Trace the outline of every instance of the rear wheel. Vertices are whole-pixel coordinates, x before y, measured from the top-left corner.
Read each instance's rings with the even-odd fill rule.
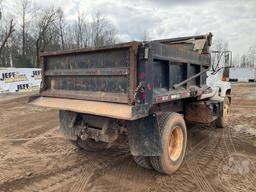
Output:
[[[82,149],[88,151],[92,152],[101,151],[105,149],[107,147],[108,143],[102,142],[97,142],[92,139],[83,140],[79,139],[75,140],[77,141],[72,141],[73,144]]]
[[[156,156],[150,157],[151,164],[154,169],[158,171],[166,174],[170,174],[175,172],[181,165],[185,155],[187,140],[187,132],[185,123],[184,119],[180,114],[174,113],[170,113],[166,118],[166,114],[163,114],[164,118],[165,117],[163,121],[159,124],[161,130],[162,152],[160,156]]]
[[[222,128],[226,127],[228,123],[228,119],[230,114],[230,102],[228,97],[227,96],[224,98],[223,105],[223,112],[222,116],[218,117],[218,119],[216,121],[216,125],[218,128]]]
[[[142,167],[148,169],[152,169],[152,164],[151,166],[150,158],[145,156],[133,156],[134,160],[136,163],[137,164]]]

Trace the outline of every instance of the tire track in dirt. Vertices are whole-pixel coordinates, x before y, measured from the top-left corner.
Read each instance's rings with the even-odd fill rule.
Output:
[[[0,185],[0,189],[6,189],[3,191],[13,191],[8,189],[12,188],[13,184],[19,183],[19,181],[25,181],[29,178],[28,177],[26,169],[23,169],[23,167],[17,165],[13,167],[10,167],[10,165],[6,165],[0,168],[6,168],[6,170],[2,172],[1,173]],[[42,170],[42,166],[46,166],[47,164],[47,162],[43,159],[38,159],[35,161],[30,161],[31,164],[41,163],[41,165],[40,169]],[[24,160],[19,163],[24,164]],[[28,164],[24,165],[24,166],[28,167],[29,166]],[[8,160],[11,162],[13,162],[13,160]],[[13,171],[14,173],[14,174],[12,173]],[[35,175],[37,174],[36,172]],[[20,159],[22,159],[21,157]],[[31,174],[30,172],[29,174]],[[13,169],[15,170],[12,170]]]
[[[31,110],[32,107],[30,105],[26,105],[26,103],[20,103],[16,102],[18,103],[11,103],[1,104],[2,109],[0,109],[0,117],[1,123],[0,127],[1,137],[4,139],[11,138],[9,139],[20,138],[31,138],[36,136],[39,134],[48,130],[48,128],[52,128],[55,124],[56,127],[58,122],[56,118],[52,118],[57,116],[57,115],[56,111],[52,110],[51,111],[47,110],[41,110],[39,111]]]
[[[4,158],[1,158],[0,162],[0,166],[2,161],[3,163],[7,161],[10,162],[16,162],[17,160],[26,159],[27,164],[30,160],[32,165],[35,164],[34,160],[40,160],[41,164],[46,163],[46,165],[50,163],[54,159],[59,156],[67,157],[71,155],[74,151],[74,149],[72,149],[68,150],[63,153],[59,153],[55,152],[51,153],[45,153],[39,154],[30,150],[30,147],[25,145],[26,146],[20,145],[22,146],[11,147],[12,150],[7,153]],[[23,175],[18,176],[18,177],[11,174],[7,175],[1,174],[0,177],[1,185],[6,185],[6,183],[11,183],[17,181],[19,181],[21,176]],[[26,143],[31,144],[42,138],[47,139],[47,138],[41,136],[47,135],[56,129],[54,127],[53,129],[37,137],[32,139],[33,140]],[[44,175],[44,172],[40,174]],[[31,174],[33,173],[33,175],[34,175],[33,171]],[[49,179],[45,179],[46,181]]]
[[[72,192],[87,191],[83,189],[87,189],[95,176],[101,171],[103,171],[108,167],[122,162],[122,157],[123,153],[120,151],[119,156],[115,154],[110,155],[108,154],[102,158],[96,155],[100,154],[94,154],[88,153],[86,160],[83,160],[84,156],[83,154],[79,159],[81,162],[69,168],[61,169],[61,170],[35,179],[28,185],[23,186],[22,189],[15,190],[20,192],[31,191],[44,191],[48,192],[55,191],[74,191]],[[117,158],[117,160],[113,160],[113,158]]]
[[[208,180],[207,179],[198,164],[203,162],[201,161],[203,160],[207,160],[212,157],[213,153],[214,155],[214,150],[211,150],[216,142],[215,143],[216,138],[214,137],[210,137],[212,138],[205,138],[208,140],[207,145],[205,142],[203,147],[199,145],[197,146],[192,150],[196,153],[191,156],[187,158],[185,162],[188,168],[191,173],[195,183],[196,183],[200,191],[205,192],[213,192],[215,191]],[[198,155],[202,153],[201,152],[202,150],[205,155],[205,157],[204,159],[198,158]],[[207,132],[210,133],[210,131]],[[204,148],[204,152],[203,150]]]
[[[15,161],[15,159],[20,158],[18,159],[23,158],[30,158],[32,159],[36,157],[37,158],[45,158],[49,157],[64,156],[70,155],[72,153],[71,149],[70,151],[68,151],[64,153],[48,153],[42,154],[30,153],[28,154],[24,153],[23,155],[19,155],[19,157],[12,157],[14,158],[7,157],[4,159],[0,159],[0,163],[2,160],[3,162],[7,160],[11,161]]]
[[[204,164],[214,155],[216,143],[216,137],[211,137],[211,128],[207,127],[209,128],[207,128],[203,130],[197,130],[198,132],[203,131],[204,135],[208,135],[200,142],[195,146],[189,154],[192,154],[185,159],[185,163],[187,166],[192,176],[194,181],[197,185],[198,189],[203,192],[213,192],[215,191],[203,172],[200,167],[199,164]],[[198,158],[199,155],[200,157],[200,154],[204,154],[204,158]],[[208,142],[203,142],[206,140]]]
[[[229,136],[224,133],[223,137],[223,130],[211,128],[208,131],[210,138],[206,138],[201,141],[193,147],[188,146],[188,153],[186,154],[187,158],[185,160],[185,164],[188,166],[190,177],[184,177],[184,175],[182,166],[179,172],[175,173],[175,177],[168,178],[163,180],[160,185],[165,185],[159,189],[158,187],[156,191],[163,191],[160,189],[171,191],[190,191],[194,190],[199,191],[194,189],[193,184],[196,183],[198,188],[202,191],[219,191],[223,190],[217,184],[209,185],[209,183],[213,183],[214,178],[219,176],[217,171],[220,163],[229,155],[229,152],[233,152],[236,148],[232,138],[230,138],[231,132]],[[183,182],[183,188],[179,187],[179,182]],[[177,177],[181,177],[179,176],[183,177],[181,180],[177,180]],[[187,178],[190,182],[185,182]],[[188,183],[191,183],[191,187],[189,187]],[[191,177],[193,178],[192,182],[191,181]],[[171,183],[168,185],[165,183]],[[182,174],[178,173],[182,172]]]
[[[213,186],[209,185],[209,183],[215,183],[209,180],[210,179],[216,177],[220,178],[219,172],[216,172],[218,169],[223,160],[224,159],[228,156],[233,155],[231,154],[237,153],[235,146],[232,139],[230,129],[226,130],[221,130],[221,131],[217,129],[218,130],[209,130],[209,135],[212,135],[208,146],[204,148],[205,150],[201,153],[196,153],[198,157],[194,158],[193,156],[191,160],[191,158],[185,163],[187,164],[189,169],[194,177],[194,181],[198,183],[198,187],[203,191],[219,191],[218,185],[214,184]]]
[[[4,183],[3,182],[2,187],[11,186],[12,186],[12,183],[15,183],[15,189],[10,190],[13,191],[19,191],[23,192],[30,191],[53,191],[61,187],[63,183],[72,182],[81,173],[82,168],[89,164],[87,163],[89,162],[93,162],[93,159],[86,157],[82,154],[81,153],[79,160],[74,164],[64,167],[55,167],[55,169],[51,170],[46,170],[45,172],[37,173],[33,173],[32,177],[27,178],[25,177],[20,178],[22,179],[12,180],[6,180],[8,181]],[[1,188],[1,184],[0,187]]]
[[[41,134],[36,137],[30,139],[19,146],[12,147],[11,150],[8,151],[7,154],[5,154],[3,158],[0,159],[0,162],[3,162],[7,160],[8,159],[18,158],[25,157],[36,157],[43,156],[47,158],[47,155],[34,153],[32,152],[30,147],[28,146],[31,144],[39,140],[40,139],[48,139],[47,136],[47,135],[51,134],[59,128],[57,127],[55,127]],[[5,139],[1,140],[0,138],[0,142],[13,141],[11,142],[17,141],[21,141],[18,139],[19,140],[14,139],[8,140],[10,139]]]
[[[124,158],[119,160],[118,159],[119,163],[115,163],[109,166],[105,169],[100,171],[101,172],[97,176],[92,178],[92,182],[85,189],[85,191],[91,192],[95,192],[100,191],[98,192],[119,191],[141,191],[139,190],[145,191],[150,181],[153,182],[153,176],[155,173],[154,171],[145,169],[138,166],[133,160],[132,156],[128,155],[130,156],[122,157]]]
[[[51,176],[47,176],[44,178],[36,182],[31,183],[30,185],[26,186],[22,189],[16,190],[18,192],[37,191],[51,192],[52,191],[57,190],[62,187],[63,187],[63,184],[71,183],[75,181],[76,176],[81,172],[81,168],[79,167],[77,168],[73,168],[70,170],[65,171],[61,171],[60,173],[55,174]]]
[[[187,161],[186,163],[189,169],[192,174],[194,180],[197,184],[197,185],[200,190],[200,191],[205,192],[213,192],[215,191],[208,180],[206,178],[197,164],[196,160],[192,159],[194,160]]]
[[[244,154],[247,159],[251,158],[255,162],[253,155],[254,148],[248,149],[249,144],[247,135],[235,134],[233,128],[234,125],[242,125],[249,122],[253,126],[254,121],[253,117],[247,118],[244,113],[248,113],[248,111],[242,111],[239,106],[238,115],[234,116],[228,130],[215,129],[211,127],[194,130],[194,135],[188,136],[197,142],[188,142],[188,148],[185,161],[180,169],[174,174],[170,176],[161,175],[154,171],[147,170],[139,167],[134,163],[128,152],[118,149],[95,154],[89,153],[85,155],[77,152],[65,143],[60,138],[56,137],[56,143],[52,142],[54,138],[49,138],[55,135],[54,131],[39,138],[33,138],[31,144],[28,140],[14,141],[7,130],[6,134],[10,140],[1,140],[1,145],[5,146],[4,153],[11,149],[15,150],[19,143],[29,142],[29,143],[24,145],[19,146],[28,150],[23,153],[12,157],[10,152],[9,158],[5,159],[6,162],[0,160],[4,169],[12,165],[15,167],[20,164],[19,168],[26,165],[30,162],[33,167],[28,170],[34,171],[32,175],[21,174],[17,177],[10,172],[5,175],[4,183],[0,177],[0,191],[8,192],[11,191],[44,191],[48,192],[57,191],[100,191],[111,191],[116,192],[125,191],[143,191],[152,192],[173,191],[177,192],[190,191],[228,191],[232,192],[239,191],[256,191],[255,185],[245,186],[249,183],[255,183],[255,172],[251,172],[238,180],[220,180],[219,170],[223,171],[222,168],[229,165],[229,159],[240,153]],[[38,166],[44,162],[39,159],[46,159],[54,163],[53,170],[51,170],[51,165],[48,170],[35,172],[39,170],[34,166]],[[35,125],[33,121],[26,123],[26,127],[31,128],[31,131],[38,129],[43,117]],[[26,138],[23,132],[16,132],[13,128],[11,133],[16,135],[23,134],[21,139]],[[52,127],[43,127],[46,132]],[[255,136],[250,136],[250,140],[255,140]],[[4,129],[10,129],[5,123]],[[20,129],[29,133],[30,130]],[[49,115],[42,114],[47,119]],[[29,158],[27,162],[22,158]],[[11,126],[16,126],[20,123],[16,123]],[[201,138],[196,136],[201,134]],[[11,111],[12,116],[15,113]],[[211,188],[209,190],[208,182]],[[244,116],[240,117],[242,113]]]
[[[81,169],[78,164],[78,167],[74,167],[74,166],[67,168],[66,169],[54,172],[49,172],[43,175],[43,174],[36,175],[31,178],[24,179],[25,181],[19,182],[20,184],[18,188],[16,185],[16,189],[12,190],[13,191],[21,192],[36,191],[46,191],[46,192],[55,190],[62,187],[63,183],[69,182],[73,182],[74,181],[76,176],[80,173]]]
[[[225,147],[228,153],[229,156],[230,154],[236,152],[236,150],[234,144],[233,144],[231,135],[230,131],[230,127],[226,127],[228,128],[222,130],[222,138],[224,142]]]
[[[203,153],[198,153],[197,160],[198,158],[197,164],[202,170],[204,175],[206,176],[210,176],[214,174],[214,172],[217,176],[217,172],[216,171],[221,160],[225,157],[226,153],[225,149],[223,146],[223,142],[221,138],[217,137],[216,139],[213,139],[211,143]]]
[[[254,171],[256,171],[255,167],[253,162],[249,160],[249,158],[240,153],[237,152],[235,145],[234,140],[231,133],[232,128],[230,125],[227,129],[223,130],[222,136],[224,143],[224,145],[228,154],[227,153],[226,159],[228,158],[229,162],[231,159],[231,163],[233,163],[233,168],[239,170],[241,167],[241,162],[239,162],[235,160],[232,161],[233,158],[237,156],[243,157],[245,159],[243,160],[248,160],[250,164],[254,167]],[[246,182],[244,185],[247,187],[240,187],[239,185],[239,190],[241,191],[245,191],[245,192],[249,191],[252,186],[255,189],[252,191],[256,190],[255,184],[256,182],[256,177],[255,172],[254,174],[252,170],[248,170],[250,171],[250,174],[243,174],[243,177],[241,182]],[[237,185],[231,181],[233,180],[229,179],[231,180],[229,185],[232,189],[232,185],[235,186]],[[234,186],[232,191],[236,191],[237,190]],[[224,158],[223,163],[225,159],[226,158]]]
[[[195,173],[200,173],[199,177],[206,177],[207,180],[209,180],[209,177],[213,177],[214,175],[219,176],[216,172],[216,170],[218,170],[219,165],[223,160],[223,159],[229,155],[229,152],[233,152],[231,151],[234,150],[234,144],[229,143],[227,142],[231,140],[225,134],[223,137],[223,129],[220,133],[217,129],[216,131],[212,133],[208,133],[211,135],[215,134],[212,138],[213,138],[209,145],[205,148],[206,150],[201,153],[197,153],[196,162],[192,163],[191,164],[191,160],[185,162],[190,163],[189,168],[191,170],[195,169],[198,171]],[[216,188],[217,191],[221,190],[217,187],[219,186],[214,185],[214,189]],[[213,183],[215,182],[211,182],[209,183]]]
[[[188,144],[185,160],[181,167],[175,174],[168,176],[164,176],[158,180],[156,185],[153,185],[149,187],[148,191],[155,191],[159,192],[164,191],[188,191],[186,192],[195,191],[214,191],[209,183],[197,165],[196,159],[198,158],[198,154],[204,153],[207,149],[214,141],[210,140],[208,134],[209,130],[201,128],[193,128],[189,130],[188,139],[189,139]],[[206,136],[198,142],[193,146],[191,140],[193,137],[192,131],[197,134],[199,133]]]
[[[41,134],[40,134],[37,136],[24,143],[23,146],[26,147],[39,139],[44,138],[46,137],[44,136],[46,136],[53,133],[55,131],[60,127],[55,127],[53,128],[52,128],[49,130]]]
[[[8,120],[8,117],[5,113],[5,111],[0,109],[0,121],[3,122]]]
[[[24,143],[28,142],[33,139],[35,138],[8,138],[6,139],[0,139],[0,142],[24,142]],[[42,139],[54,139],[63,138],[62,136],[43,136]]]
[[[217,185],[212,186],[210,180],[209,182],[208,177],[213,175],[218,176],[217,170],[220,162],[228,155],[227,151],[225,147],[223,138],[221,136],[222,132],[218,131],[211,127],[205,132],[210,136],[207,138],[205,138],[193,147],[188,146],[188,151],[186,155],[185,164],[188,168],[189,172],[188,174],[183,173],[184,168],[181,168],[176,174],[175,172],[175,177],[168,178],[163,180],[160,185],[164,185],[164,189],[167,189],[171,191],[191,191],[195,188],[194,183],[199,188],[195,191],[201,190],[199,191],[220,191]],[[183,183],[182,187],[179,186],[179,182]],[[180,175],[183,179],[177,179]],[[165,184],[169,182],[171,183],[169,186]],[[229,148],[231,144],[227,144]],[[187,180],[190,182],[183,182]],[[190,175],[187,178],[186,175]],[[190,181],[193,177],[192,182]],[[178,173],[182,172],[182,174]],[[157,188],[158,190],[162,191]]]
[[[226,153],[224,149],[221,145],[221,141],[222,141],[219,137],[215,136],[214,136],[210,138],[209,146],[208,144],[207,148],[206,146],[202,152],[198,153],[196,157],[195,156],[187,161],[186,162],[188,165],[189,170],[192,172],[196,179],[193,180],[197,183],[199,180],[198,186],[201,191],[219,191],[216,185],[212,185],[215,184],[210,180],[209,176],[214,177],[218,176],[217,170],[219,162],[222,160],[222,157],[225,157],[225,153]],[[214,134],[209,130],[210,135]]]
[[[102,159],[97,159],[91,162],[89,162],[89,164],[88,168],[83,168],[82,172],[79,176],[76,181],[73,185],[70,190],[70,192],[78,192],[89,191],[93,191],[95,190],[94,181],[96,180],[102,175],[107,171],[105,170],[111,169],[116,166],[122,163],[129,153],[125,152],[124,154],[121,150],[119,153],[114,153],[117,151],[111,151],[111,148],[109,152],[106,151],[101,154],[102,156],[105,152],[107,156],[106,156]]]

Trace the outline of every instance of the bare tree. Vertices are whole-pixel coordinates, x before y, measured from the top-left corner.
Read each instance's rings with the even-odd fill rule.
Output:
[[[239,67],[240,65],[240,54],[239,53],[235,55],[233,59],[233,66],[235,67]]]
[[[92,23],[91,36],[91,40],[92,46],[98,47],[99,46],[111,44],[114,44],[116,41],[116,33],[115,29],[111,26],[108,20],[98,12],[94,18],[94,20]]]
[[[77,18],[75,26],[75,34],[76,44],[77,48],[81,48],[82,46],[87,47],[87,35],[86,20],[85,22],[86,16],[84,12],[81,13],[79,12],[78,11]]]
[[[60,7],[57,11],[58,28],[58,30],[60,39],[61,49],[65,49],[65,44],[64,35],[64,31],[66,26],[65,25],[64,18],[64,14],[62,9]]]
[[[0,55],[2,51],[6,44],[8,40],[11,36],[14,31],[15,31],[14,26],[15,26],[13,22],[13,19],[11,19],[9,23],[9,25],[4,38],[2,43],[0,47]]]
[[[0,14],[0,66],[8,66],[12,63],[17,67],[34,67],[39,66],[39,53],[45,51],[49,51],[63,49],[68,49],[86,47],[92,47],[106,45],[115,43],[117,40],[117,33],[109,19],[98,13],[90,18],[83,12],[78,13],[76,21],[71,21],[65,20],[65,15],[62,9],[48,8],[42,8],[37,1],[29,0],[24,0],[8,1],[0,0],[0,5],[3,1],[3,10],[9,10],[6,13]],[[13,10],[9,12],[11,6],[13,6]],[[15,22],[19,27],[14,26]],[[0,6],[0,13],[2,11]]]
[[[228,42],[222,39],[216,39],[213,43],[212,48],[214,51],[218,51],[220,53],[217,53],[217,59],[220,59],[221,55],[221,52],[229,50],[228,49]]]
[[[228,53],[227,55],[228,47],[228,42],[222,39],[216,39],[213,43],[212,48],[211,46],[212,54],[212,58],[211,56],[212,62],[212,64],[216,66],[217,67],[228,67],[230,64],[230,62],[228,61],[226,61],[226,56],[227,58],[229,60],[233,58],[228,58],[229,57],[230,57]]]
[[[142,40],[145,41],[149,41],[150,40],[149,33],[147,30],[144,30],[142,36]]]
[[[22,25],[21,23],[22,31],[22,53],[23,57],[25,55],[26,43],[25,31],[26,29],[26,12],[28,5],[28,0],[21,0],[22,10]]]
[[[254,68],[256,68],[256,45],[252,46],[251,46],[248,51],[248,57],[249,63],[249,67]]]
[[[83,11],[82,13],[78,12],[77,20],[76,20],[74,28],[74,37],[76,44],[76,48],[87,47],[96,47],[104,45],[114,44],[116,41],[116,31],[107,19],[99,13],[96,14],[92,21],[93,22],[88,22],[87,19],[86,15]]]
[[[69,49],[77,48],[76,44],[75,35],[74,24],[70,25],[67,25],[65,32],[66,30],[66,48]]]
[[[40,64],[40,60],[39,56],[40,52],[43,52],[47,46],[51,41],[53,37],[53,33],[57,31],[51,30],[51,28],[52,26],[56,20],[57,13],[55,9],[52,8],[44,11],[43,11],[42,15],[39,19],[37,25],[38,29],[36,43],[36,48],[37,62],[37,66],[41,65]]]
[[[248,68],[249,68],[250,64],[250,62],[247,54],[243,54],[240,59],[240,63],[239,67]]]
[[[249,47],[248,51],[240,56],[240,54],[236,54],[235,59],[234,58],[235,62],[235,67],[250,68],[256,68],[256,45],[253,45]]]
[[[21,5],[21,14],[22,20],[21,20],[22,36],[22,55],[25,56],[26,54],[26,45],[27,41],[26,43],[27,35],[27,27],[29,19],[30,18],[28,18],[32,11],[31,6],[31,0],[22,0],[20,1]]]
[[[2,18],[2,4],[3,0],[0,0],[0,21]]]

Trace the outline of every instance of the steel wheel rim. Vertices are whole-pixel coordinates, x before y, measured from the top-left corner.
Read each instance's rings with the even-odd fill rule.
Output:
[[[172,131],[171,136],[170,134],[170,139],[168,149],[168,153],[170,160],[175,161],[177,161],[180,156],[182,152],[183,146],[183,142],[184,138],[183,136],[183,132],[181,128],[181,127],[176,126]]]
[[[228,119],[229,114],[230,112],[229,107],[229,103],[226,101],[225,100],[223,111],[224,120],[227,121]]]

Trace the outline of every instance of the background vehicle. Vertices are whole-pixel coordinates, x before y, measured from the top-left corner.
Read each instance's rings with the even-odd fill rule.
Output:
[[[131,153],[138,164],[146,168],[153,168],[161,173],[171,174],[179,168],[185,155],[187,139],[186,121],[197,123],[211,123],[215,121],[218,127],[226,127],[229,112],[231,87],[227,85],[206,83],[207,71],[211,70],[211,59],[209,49],[213,34],[158,40],[147,42],[132,42],[96,48],[51,52],[41,54],[42,66],[42,74],[43,78],[40,93],[40,97],[31,102],[36,105],[60,109],[60,128],[67,138],[83,149],[91,151],[97,151],[107,148],[109,143],[128,143]],[[211,76],[217,75],[211,72]]]

